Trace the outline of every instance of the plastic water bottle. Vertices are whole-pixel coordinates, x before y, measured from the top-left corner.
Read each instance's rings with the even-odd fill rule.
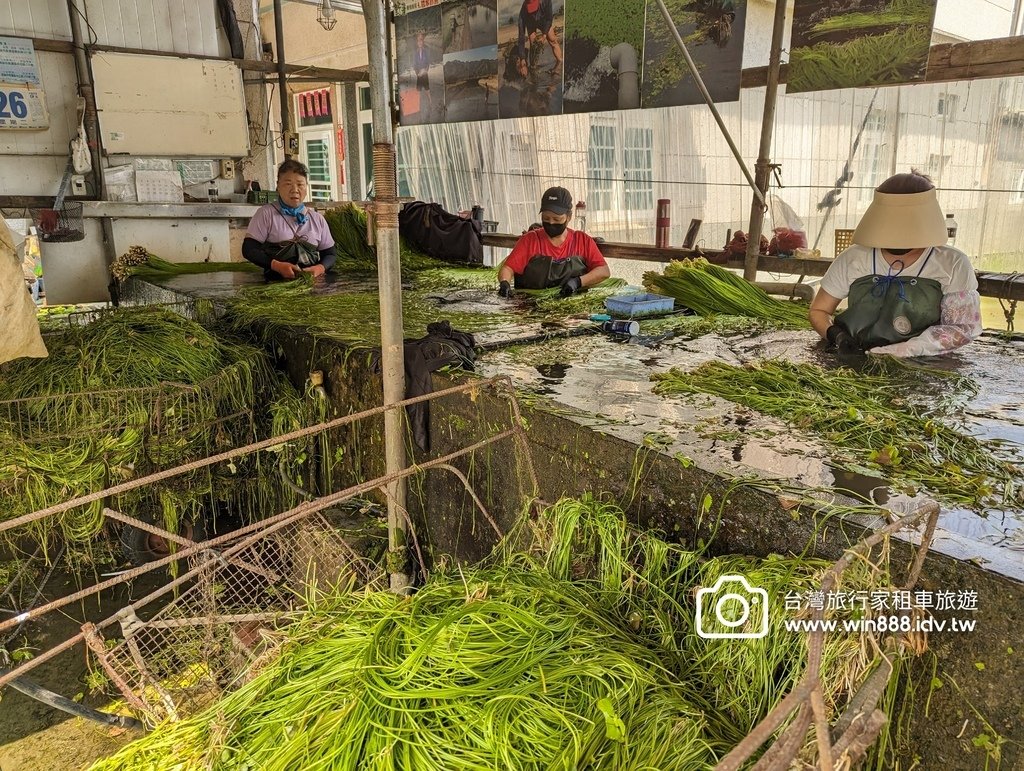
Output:
[[[946,214],[946,224],[948,240],[955,241],[957,235],[958,225],[954,218],[954,214]]]

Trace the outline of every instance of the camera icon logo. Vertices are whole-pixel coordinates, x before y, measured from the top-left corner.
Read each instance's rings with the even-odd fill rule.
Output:
[[[706,639],[759,639],[768,635],[768,595],[764,589],[752,586],[744,576],[731,574],[719,577],[713,586],[699,589],[696,599],[697,636]]]

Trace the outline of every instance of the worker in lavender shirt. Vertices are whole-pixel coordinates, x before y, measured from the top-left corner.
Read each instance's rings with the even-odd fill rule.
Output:
[[[331,270],[336,260],[335,243],[325,218],[318,212],[305,206],[308,184],[308,170],[302,163],[288,159],[279,166],[277,176],[277,191],[280,201],[262,206],[250,220],[242,247],[243,256],[251,262],[263,268],[267,279],[294,279],[307,272],[316,278]]]

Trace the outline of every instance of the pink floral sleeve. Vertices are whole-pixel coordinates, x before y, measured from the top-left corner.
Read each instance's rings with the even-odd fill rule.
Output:
[[[890,355],[900,357],[932,356],[948,353],[969,343],[978,337],[982,331],[980,296],[976,290],[944,294],[941,304],[941,315],[939,324],[930,327],[916,337],[906,341],[870,349],[869,354]]]

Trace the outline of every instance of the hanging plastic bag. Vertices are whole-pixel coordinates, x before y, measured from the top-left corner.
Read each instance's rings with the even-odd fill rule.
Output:
[[[773,234],[768,250],[768,254],[788,256],[793,255],[797,249],[806,248],[808,244],[804,223],[792,208],[778,194],[771,194],[768,199],[769,211],[772,220]]]
[[[27,289],[21,263],[17,257],[12,233],[4,220],[0,217],[0,329],[4,329],[4,334],[0,339],[0,364],[22,357],[42,358],[49,356],[42,339],[36,314],[36,307]]]

